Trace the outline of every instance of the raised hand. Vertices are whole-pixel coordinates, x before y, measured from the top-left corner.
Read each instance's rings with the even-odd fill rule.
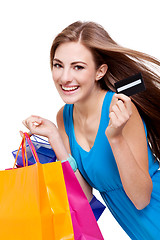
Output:
[[[127,122],[130,118],[132,114],[132,106],[131,99],[125,95],[123,94],[114,94],[114,96],[113,96],[110,108],[110,113],[109,115],[110,119],[108,127],[106,128],[106,132],[105,132],[108,139],[115,138],[122,134],[122,131]]]

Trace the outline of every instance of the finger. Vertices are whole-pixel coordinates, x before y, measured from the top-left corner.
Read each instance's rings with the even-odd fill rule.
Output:
[[[42,121],[38,120],[40,121],[32,121],[31,123],[33,127],[36,127],[41,125]]]
[[[19,131],[21,137],[23,138],[24,134],[22,131]]]
[[[118,106],[116,104],[114,105],[113,105],[110,113],[112,113],[113,112],[116,116],[118,119],[121,114],[121,112]]]
[[[121,113],[121,114],[126,115],[128,115],[128,111],[123,101],[122,100],[118,100],[116,104]]]
[[[118,108],[120,109],[122,116],[122,118],[125,120],[123,121],[128,121],[132,113],[132,109],[127,109],[127,108],[124,103],[120,100],[119,100],[117,104]]]
[[[109,116],[110,120],[109,122],[109,126],[114,126],[115,125],[115,121],[116,123],[117,121],[118,120],[116,115],[115,112],[110,112]]]
[[[130,103],[131,101],[131,99],[127,96],[123,94],[115,94],[114,97],[115,95],[115,99],[123,101],[125,103]]]
[[[120,93],[122,94],[119,93],[120,94],[115,93],[117,94],[114,94],[115,98],[122,99],[120,100],[127,101],[125,100],[130,99],[127,95]]]
[[[33,126],[34,127],[41,124],[42,123],[42,119],[40,117],[36,116],[32,116],[30,117],[25,120],[24,119],[22,123],[28,128],[32,127]]]
[[[27,127],[26,120],[24,120],[22,121],[23,125]]]
[[[124,104],[122,101],[118,103],[112,107],[112,113],[114,113],[112,121],[115,120],[116,120],[115,125],[118,126],[122,125],[128,121],[130,116],[128,112],[128,111],[124,105]],[[115,117],[116,115],[116,119]]]
[[[132,104],[131,99],[127,96],[123,94],[115,94],[115,98],[116,98],[122,101],[127,109],[129,114],[130,116],[132,112]]]

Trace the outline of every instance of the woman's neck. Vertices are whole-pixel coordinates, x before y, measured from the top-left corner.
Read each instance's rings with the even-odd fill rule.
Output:
[[[82,102],[78,102],[74,104],[74,116],[76,116],[76,119],[84,119],[84,120],[89,118],[93,116],[94,115],[99,113],[99,109],[101,109],[102,104],[106,91],[100,89],[92,94],[86,99]]]

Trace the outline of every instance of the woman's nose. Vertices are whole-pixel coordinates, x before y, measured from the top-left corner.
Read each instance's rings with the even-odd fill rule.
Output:
[[[70,70],[71,69],[63,69],[61,76],[61,79],[60,80],[62,84],[66,84],[67,82],[71,82],[72,80],[72,76]]]

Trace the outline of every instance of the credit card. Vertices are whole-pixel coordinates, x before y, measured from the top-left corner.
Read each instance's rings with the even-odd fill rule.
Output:
[[[124,94],[128,96],[131,96],[140,92],[145,91],[146,88],[142,77],[141,73],[137,73],[139,74],[136,74],[125,79],[119,81],[114,84],[115,85],[116,93],[120,93]]]

